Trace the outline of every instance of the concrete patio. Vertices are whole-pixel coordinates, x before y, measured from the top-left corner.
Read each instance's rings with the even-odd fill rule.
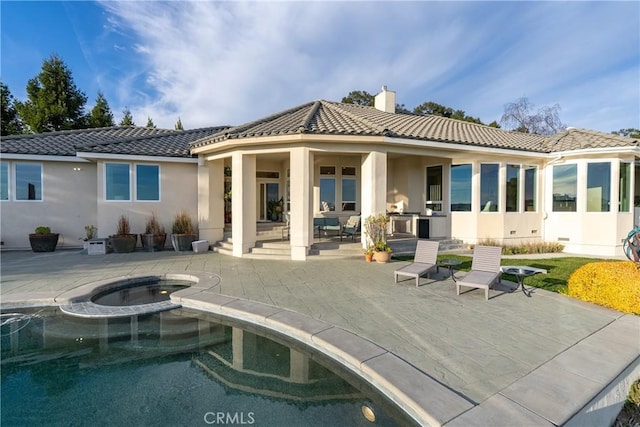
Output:
[[[537,289],[529,299],[520,292],[509,292],[509,282],[490,292],[490,301],[485,301],[483,291],[475,290],[456,297],[455,288],[445,269],[431,279],[422,278],[420,287],[416,288],[413,279],[393,284],[393,270],[406,263],[397,261],[386,264],[366,264],[361,256],[339,259],[318,257],[302,262],[284,260],[240,259],[209,252],[204,254],[161,252],[87,256],[75,250],[50,253],[2,252],[0,296],[3,308],[19,305],[27,301],[49,304],[60,294],[91,282],[130,274],[181,272],[210,272],[222,277],[220,294],[290,310],[334,325],[368,339],[408,362],[471,403],[470,408],[454,418],[439,420],[445,425],[600,425],[619,409],[615,403],[621,388],[640,375],[640,318],[578,301],[564,296]]]

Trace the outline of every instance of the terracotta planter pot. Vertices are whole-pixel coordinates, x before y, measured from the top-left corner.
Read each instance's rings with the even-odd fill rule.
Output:
[[[192,251],[192,242],[195,241],[197,236],[194,234],[171,234],[171,240],[174,250],[179,252],[184,251]]]
[[[163,250],[166,240],[166,234],[140,234],[140,238],[143,249],[148,252],[154,252]]]
[[[365,260],[367,263],[371,263],[373,259],[373,254],[365,254]]]
[[[59,236],[59,233],[50,233],[48,234],[29,234],[29,239],[31,247],[33,252],[53,252],[56,248]]]
[[[381,251],[383,252],[376,252],[374,257],[377,263],[388,263],[391,257],[391,252]]]
[[[137,243],[137,234],[127,234],[125,235],[114,235],[109,237],[110,243],[112,248],[115,253],[129,253],[134,251]]]

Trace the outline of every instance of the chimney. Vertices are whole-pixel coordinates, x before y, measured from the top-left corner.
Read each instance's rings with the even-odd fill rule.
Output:
[[[387,91],[387,86],[382,86],[381,92],[375,96],[374,106],[377,109],[384,112],[395,113],[395,107],[396,103],[395,98],[395,91]]]

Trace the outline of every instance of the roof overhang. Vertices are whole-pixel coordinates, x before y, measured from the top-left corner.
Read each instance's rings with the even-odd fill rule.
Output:
[[[197,164],[199,159],[191,157],[152,156],[136,155],[129,155],[105,153],[77,152],[77,156],[85,159],[96,160],[109,160],[132,161],[160,162],[167,163],[190,163]]]
[[[67,162],[82,163],[87,163],[90,161],[84,158],[80,158],[73,156],[67,156],[45,155],[22,154],[6,153],[1,153],[0,158],[3,160],[12,160],[35,161]]]

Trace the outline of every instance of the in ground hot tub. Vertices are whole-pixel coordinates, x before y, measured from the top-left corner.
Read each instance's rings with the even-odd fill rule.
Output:
[[[160,312],[180,308],[181,304],[171,300],[171,294],[179,292],[195,293],[205,291],[210,291],[216,287],[219,292],[220,277],[210,273],[190,273],[183,274],[142,275],[126,276],[101,281],[88,284],[67,292],[55,299],[61,303],[60,310],[64,313],[78,317],[99,318],[110,318],[127,317]]]

